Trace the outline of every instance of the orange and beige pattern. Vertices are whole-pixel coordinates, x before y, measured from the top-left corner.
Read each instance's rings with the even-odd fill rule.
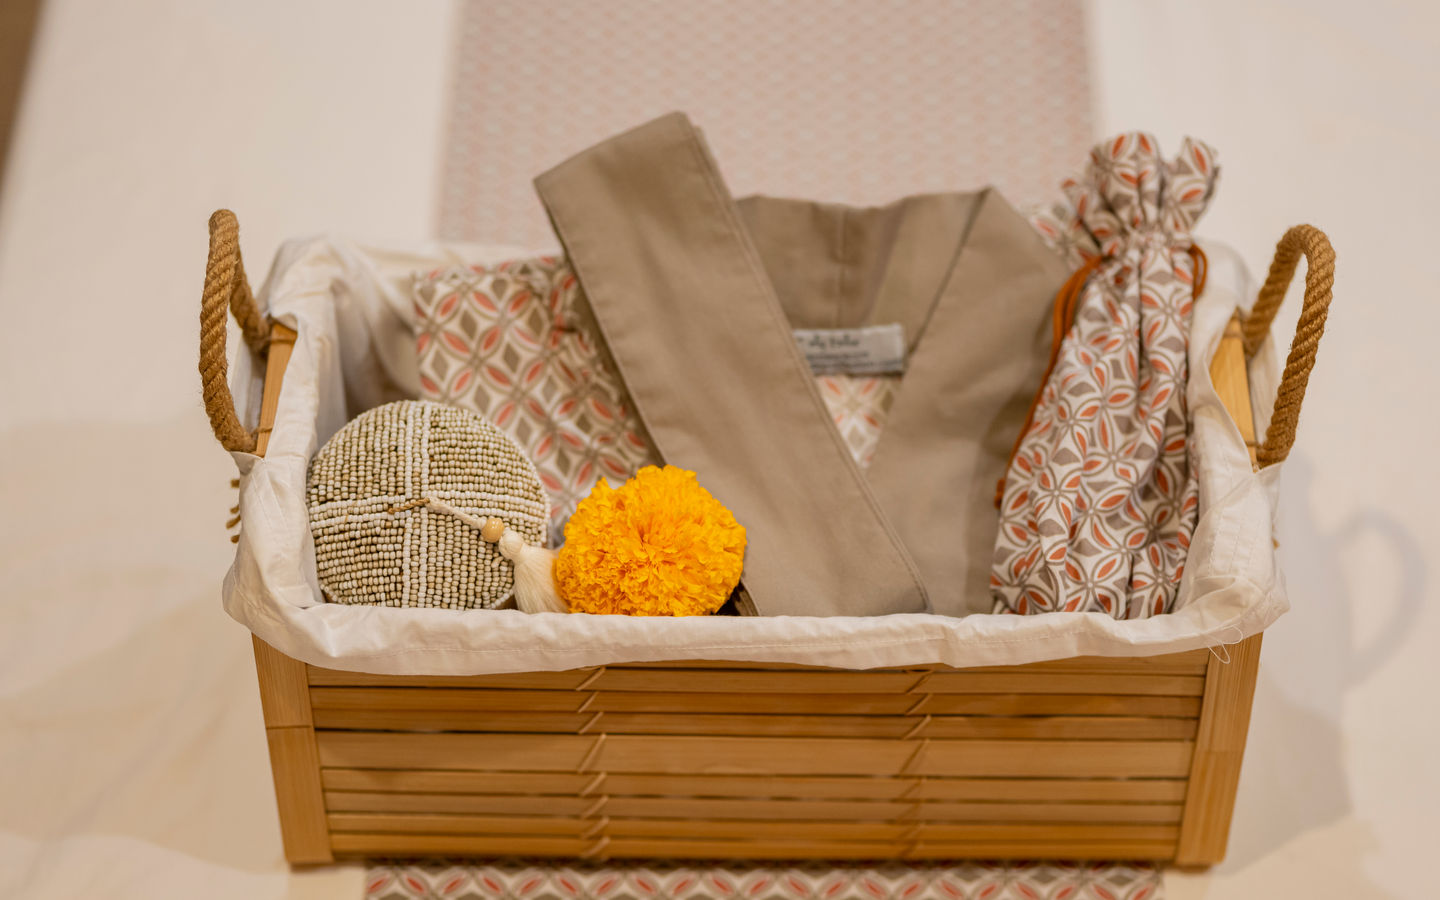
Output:
[[[485,267],[456,267],[416,276],[414,294],[421,396],[473,410],[497,425],[531,456],[550,497],[550,543],[562,542],[564,521],[600,478],[626,480],[642,467],[659,462],[640,424],[623,383],[604,355],[598,327],[584,304],[577,303],[578,283],[567,263],[557,257],[540,257]]]
[[[858,375],[838,373],[818,376],[816,380],[822,398],[837,428],[861,468],[868,467],[873,458],[891,406],[902,379],[902,375]]]
[[[739,864],[614,863],[607,865],[527,863],[517,862],[480,865],[387,865],[371,867],[366,874],[366,900],[639,900],[1161,900],[1161,871],[1152,864],[1103,863],[1083,864],[1045,863],[1008,864],[997,863],[846,865],[817,864],[756,866]]]
[[[1152,135],[1128,132],[1094,148],[1084,177],[1063,183],[1067,203],[1034,223],[1075,265],[1099,259],[1076,304],[1075,318],[1007,474],[991,582],[997,612],[1036,613],[1055,611],[1100,612],[1116,618],[1142,618],[1169,612],[1177,595],[1199,507],[1195,460],[1190,452],[1186,397],[1188,341],[1196,275],[1190,232],[1212,197],[1218,173],[1213,149],[1187,137],[1174,160],[1164,160]]]
[[[605,351],[601,335],[568,262],[549,256],[507,262],[491,267],[454,267],[416,275],[413,289],[421,397],[477,411],[517,442],[533,459],[551,501],[549,528],[551,545],[562,543],[564,522],[600,478],[623,482],[644,466],[659,463],[620,376]],[[873,454],[900,376],[829,375],[816,377],[823,400],[856,459],[865,465]]]
[[[909,194],[992,184],[1021,206],[1047,201],[1054,183],[1093,143],[1083,0],[665,0],[548,0],[473,0],[463,6],[456,31],[439,232],[446,237],[545,248],[555,240],[530,184],[538,172],[637,122],[678,108],[700,121],[736,195],[763,193],[871,205]]]

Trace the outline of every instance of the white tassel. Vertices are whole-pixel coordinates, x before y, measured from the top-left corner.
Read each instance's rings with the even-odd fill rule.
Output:
[[[514,563],[514,578],[517,607],[523,612],[532,613],[546,612],[569,613],[569,608],[559,596],[554,582],[553,569],[556,554],[554,550],[528,545],[520,534],[507,528],[496,545],[502,554]]]
[[[504,526],[503,520],[495,517],[483,520],[462,511],[439,499],[427,497],[423,502],[436,510],[453,515],[466,524],[480,531],[483,540],[496,544],[501,554],[513,562],[516,605],[522,611],[528,613],[550,612],[569,613],[569,608],[559,596],[554,583],[553,568],[556,553],[552,550],[528,545],[521,534]]]

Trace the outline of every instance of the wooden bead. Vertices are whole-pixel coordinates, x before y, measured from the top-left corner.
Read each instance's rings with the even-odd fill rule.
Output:
[[[495,517],[489,517],[485,521],[481,530],[481,535],[482,539],[489,543],[497,543],[503,535],[506,527],[502,519]]]

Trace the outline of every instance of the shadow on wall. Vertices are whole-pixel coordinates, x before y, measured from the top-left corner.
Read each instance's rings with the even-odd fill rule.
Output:
[[[1282,478],[1283,539],[1281,550],[1293,610],[1267,635],[1239,801],[1225,870],[1248,867],[1308,831],[1329,826],[1343,818],[1352,808],[1340,727],[1348,691],[1369,679],[1404,643],[1422,604],[1427,571],[1421,545],[1411,532],[1383,510],[1371,506],[1357,510],[1333,529],[1320,530],[1314,508],[1315,467],[1309,457],[1293,455]],[[1379,540],[1393,560],[1395,598],[1377,597],[1347,574],[1343,562],[1361,542]],[[1344,859],[1334,859],[1337,891],[1353,884],[1380,893],[1363,872],[1364,843]],[[1386,616],[1369,638],[1357,639],[1356,611],[1374,609]]]

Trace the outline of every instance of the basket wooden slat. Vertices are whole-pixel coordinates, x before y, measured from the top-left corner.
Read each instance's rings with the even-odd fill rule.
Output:
[[[901,821],[848,821],[838,818],[823,820],[760,821],[687,818],[685,834],[699,838],[787,840],[803,834],[808,839],[831,839],[845,841],[999,841],[1016,843],[1027,840],[1136,840],[1175,841],[1179,835],[1175,824],[1117,824],[1104,822],[1024,824],[1005,821],[961,823],[909,823]],[[332,813],[327,819],[333,832],[504,836],[526,834],[586,837],[595,831],[596,821],[589,819],[525,816],[488,816],[390,813]],[[676,832],[676,818],[611,818],[605,824],[605,833],[618,837],[664,839]]]
[[[329,792],[441,794],[450,797],[484,796],[499,802],[513,801],[518,794],[543,802],[573,798],[589,803],[597,796],[675,796],[687,798],[762,797],[768,798],[896,800],[903,797],[906,803],[937,800],[1030,803],[1111,803],[1180,804],[1186,797],[1186,780],[1178,779],[957,778],[782,776],[608,774],[602,779],[579,773],[396,770],[324,768],[321,773],[323,788]],[[328,809],[340,808],[327,802]]]
[[[340,833],[331,838],[338,856],[526,856],[592,859],[715,859],[782,860],[812,859],[847,860],[1035,859],[1039,858],[1168,860],[1174,855],[1174,840],[1084,840],[1065,835],[1056,837],[1040,833],[1013,841],[929,841],[747,840],[632,838],[604,839],[384,833]]]
[[[1009,715],[1131,715],[1195,717],[1201,709],[1201,698],[1180,696],[1096,695],[1056,693],[1047,695],[1021,694],[969,695],[932,695],[913,709],[915,713],[938,715],[942,714]]]
[[[1188,741],[889,740],[881,739],[601,735],[408,733],[322,730],[316,734],[321,766],[364,768],[468,769],[683,774],[694,771],[768,775],[845,775],[904,774],[947,776],[1183,777],[1189,772],[1194,744]]]
[[[587,828],[596,824],[591,808],[610,819],[639,818],[738,820],[753,823],[783,821],[895,821],[943,823],[1010,823],[1086,822],[1179,824],[1183,807],[1177,803],[975,803],[884,801],[704,798],[690,797],[619,797],[608,794],[592,803],[585,798],[544,798],[553,805],[513,803],[518,798],[492,795],[326,792],[326,806],[333,820],[335,813],[391,813],[492,815],[522,815],[569,820],[582,815]]]
[[[1163,716],[1198,717],[1201,706],[1201,695],[1042,693],[1031,692],[919,695],[909,694],[731,694],[648,692],[623,693],[468,690],[447,688],[322,688],[311,690],[314,715],[360,710],[452,711],[478,714],[528,711],[570,713],[645,714],[802,714],[819,709],[830,715],[878,716],[926,714],[934,716],[1033,716],[1037,715],[1100,716]]]
[[[672,713],[617,713],[607,715],[603,723],[606,734],[814,737],[820,736],[901,738],[910,735],[938,738],[1110,739],[1193,740],[1199,727],[1196,718],[1089,716],[937,716],[921,723],[908,716],[722,715]],[[444,711],[390,709],[314,710],[316,728],[342,730],[557,733],[578,733],[594,719],[589,714]]]
[[[697,796],[626,796],[607,792],[602,795],[418,793],[325,791],[325,808],[330,812],[389,812],[582,816],[593,825],[601,817],[642,816],[688,818],[740,818],[760,821],[822,819],[899,819],[940,822],[1055,821],[1180,822],[1184,806],[1179,803],[1115,802],[1112,794],[1106,794],[1107,802],[1061,801],[1023,803],[1006,800],[959,802],[920,799],[890,800],[800,799],[777,797],[722,798]],[[1075,782],[1092,788],[1099,795],[1107,785],[1097,778]]]

